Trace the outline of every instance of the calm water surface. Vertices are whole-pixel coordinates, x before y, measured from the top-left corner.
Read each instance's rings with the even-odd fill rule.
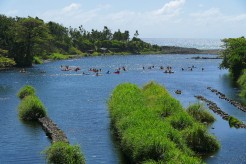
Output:
[[[111,93],[115,86],[123,82],[131,82],[142,86],[151,80],[153,80],[165,86],[174,97],[175,97],[186,107],[191,103],[197,102],[193,95],[202,95],[218,104],[221,109],[243,121],[246,122],[246,114],[238,110],[225,101],[220,99],[206,88],[210,86],[219,90],[227,95],[228,97],[242,101],[237,95],[238,90],[230,82],[227,70],[218,70],[220,60],[195,60],[190,57],[198,55],[132,55],[128,56],[90,57],[81,59],[52,62],[41,65],[34,66],[33,68],[27,69],[27,73],[20,73],[16,70],[0,72],[0,129],[1,133],[0,138],[0,163],[45,163],[45,158],[40,152],[51,143],[39,125],[23,124],[18,118],[17,108],[20,101],[17,99],[16,94],[21,87],[27,84],[32,85],[36,88],[37,94],[47,108],[49,116],[57,123],[60,128],[64,130],[72,144],[79,144],[85,156],[87,163],[91,164],[102,163],[111,164],[124,163],[119,150],[114,143],[110,130],[110,120],[107,107],[107,101]],[[231,129],[227,122],[216,115],[217,120],[210,130],[221,142],[221,147],[220,151],[205,160],[208,163],[246,163],[246,129]],[[60,70],[60,65],[79,66],[83,69],[77,72],[72,71],[68,72],[64,72]],[[172,66],[175,72],[174,74],[166,74],[158,68],[160,66],[168,66]],[[114,74],[104,74],[108,71],[113,72],[117,67],[125,66],[127,70],[118,75]],[[102,76],[96,76],[87,70],[90,68],[102,68]],[[197,67],[191,71],[181,71],[181,68],[187,68],[193,65]],[[178,89],[182,89],[182,95],[177,95],[173,92]],[[150,70],[141,68],[146,67],[154,65],[156,67]],[[90,75],[83,75],[82,72],[90,73]],[[203,72],[201,68],[205,69]],[[44,71],[47,73],[40,73]]]

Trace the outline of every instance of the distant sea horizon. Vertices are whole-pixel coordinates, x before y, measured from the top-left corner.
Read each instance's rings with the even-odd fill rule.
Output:
[[[204,50],[205,49],[224,49],[222,48],[223,42],[222,44],[221,39],[208,39],[200,38],[202,39],[196,38],[140,38],[144,41],[151,44],[155,44],[161,46],[174,46],[190,48],[195,48]]]

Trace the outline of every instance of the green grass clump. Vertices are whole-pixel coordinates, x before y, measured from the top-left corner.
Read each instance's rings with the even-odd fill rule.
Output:
[[[218,143],[213,137],[209,135],[204,127],[192,117],[182,108],[181,104],[170,95],[165,88],[153,82],[151,82],[143,87],[143,89],[138,88],[136,85],[128,83],[118,85],[113,92],[108,104],[113,127],[118,136],[121,147],[123,151],[133,162],[140,163],[202,163],[200,158],[196,157],[194,154],[208,152],[212,152],[220,148]],[[207,146],[207,144],[211,144],[211,146]]]
[[[197,103],[190,105],[187,109],[187,111],[193,118],[202,123],[205,123],[210,124],[214,122],[216,120],[214,116],[205,109],[204,105],[199,103]]]
[[[108,103],[112,126],[119,140],[120,145],[123,151],[133,163],[202,163],[201,159],[194,155],[203,152],[211,152],[219,147],[213,143],[217,143],[216,139],[209,135],[204,127],[184,110],[179,102],[170,95],[165,88],[153,82],[150,82],[141,89],[136,85],[129,83],[120,84],[115,88],[111,97]],[[210,148],[207,144],[211,144],[214,149]],[[193,144],[193,143],[200,144],[196,147]],[[201,149],[197,148],[197,147],[201,146]],[[196,135],[197,132],[200,135]],[[196,136],[193,139],[192,136]],[[192,146],[189,145],[191,142]]]
[[[55,143],[54,143],[48,148],[44,151],[44,153],[46,156],[47,162],[53,164],[85,164],[85,160],[82,154],[78,145],[74,145],[74,146],[68,144],[68,143],[61,142],[57,142]]]
[[[38,56],[34,56],[33,61],[34,64],[43,64],[43,62]]]
[[[65,55],[58,53],[52,53],[49,57],[49,59],[56,60],[62,60],[69,59],[69,55]]]
[[[19,111],[19,115],[20,119],[26,121],[30,121],[37,120],[39,118],[46,116],[47,114],[46,110],[43,104],[37,96],[33,95],[28,95],[30,96],[26,96],[20,103],[19,108],[18,106]]]
[[[17,92],[17,96],[21,99],[25,98],[27,96],[31,95],[35,95],[35,91],[36,92],[34,87],[30,86],[31,85],[27,85],[23,87],[22,87],[18,93]]]
[[[16,65],[16,63],[13,59],[1,56],[1,53],[0,56],[0,68],[14,67],[12,66]]]
[[[236,118],[232,116],[230,116],[228,120],[230,127],[240,128],[239,127],[238,125],[242,124],[242,122]]]
[[[246,98],[246,70],[245,68],[242,72],[242,73],[237,82],[240,86],[241,87],[240,96]]]
[[[220,146],[218,142],[215,137],[208,133],[207,129],[204,126],[204,125],[195,124],[194,126],[190,128],[183,131],[183,135],[186,141],[188,146],[194,151],[198,154],[206,154],[208,153],[215,152],[218,150]]]

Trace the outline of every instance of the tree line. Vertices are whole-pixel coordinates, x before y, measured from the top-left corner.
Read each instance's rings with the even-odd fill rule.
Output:
[[[229,70],[230,74],[233,80],[234,81],[238,83],[241,87],[241,96],[246,97],[246,39],[245,37],[242,37],[238,38],[231,38],[223,39],[222,42],[223,40],[225,50],[222,52],[223,58],[223,60],[220,66],[222,68],[230,69]]]
[[[129,31],[120,32],[120,30],[113,32],[105,25],[101,31],[92,29],[91,31],[85,30],[82,25],[77,28],[68,27],[68,28],[58,23],[50,21],[46,23],[41,19],[37,17],[28,17],[24,18],[20,17],[8,17],[4,15],[0,15],[0,61],[7,58],[11,58],[16,65],[17,66],[22,67],[31,66],[33,62],[34,57],[38,57],[44,59],[53,53],[59,53],[67,55],[75,55],[90,52],[101,52],[106,50],[113,52],[120,52],[137,53],[147,51],[159,51],[161,47],[147,43],[138,38],[138,33],[137,29],[132,39],[131,40]]]

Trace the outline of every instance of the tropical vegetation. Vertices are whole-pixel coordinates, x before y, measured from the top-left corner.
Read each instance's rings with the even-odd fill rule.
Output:
[[[215,137],[208,133],[207,128],[201,123],[197,121],[185,111],[179,102],[170,95],[164,87],[154,82],[150,82],[141,89],[137,85],[129,83],[124,83],[117,86],[114,90],[110,98],[108,103],[112,126],[121,148],[132,163],[202,163],[202,160],[196,154],[204,154],[214,152],[218,150],[220,146]]]
[[[238,38],[230,38],[222,40],[224,43],[225,50],[222,52],[223,58],[223,60],[220,66],[222,68],[224,68],[229,69],[232,79],[238,83],[242,88],[241,92],[241,96],[246,97],[246,39],[245,37],[242,37]]]
[[[26,67],[30,66],[37,61],[36,63],[41,63],[36,59],[66,59],[68,54],[69,57],[88,54],[101,54],[128,53],[157,52],[162,49],[158,46],[147,43],[138,38],[139,34],[137,30],[132,39],[130,39],[130,34],[127,30],[123,32],[120,30],[113,32],[105,25],[101,31],[96,30],[86,31],[81,24],[78,28],[66,27],[62,25],[51,21],[46,23],[41,19],[37,17],[28,17],[24,18],[18,17],[8,17],[4,15],[0,15],[0,57],[6,57],[15,62],[7,62],[11,65],[15,65],[21,67]],[[4,59],[0,58],[0,67],[6,62],[1,62]]]

